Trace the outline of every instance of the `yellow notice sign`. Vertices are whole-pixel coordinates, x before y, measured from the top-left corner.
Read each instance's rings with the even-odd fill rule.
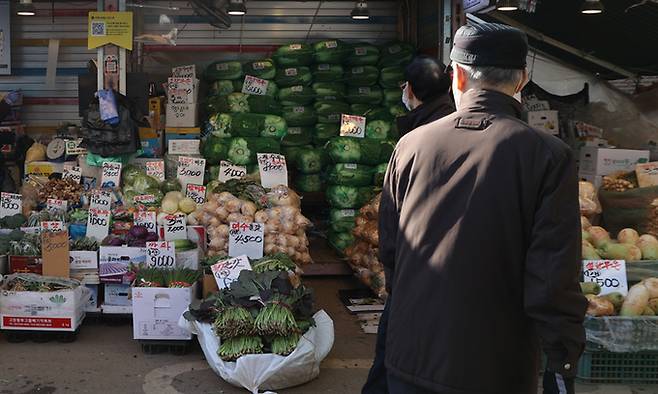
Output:
[[[132,12],[89,12],[88,17],[88,49],[96,48],[108,44],[114,44],[132,51],[133,37],[133,23]]]

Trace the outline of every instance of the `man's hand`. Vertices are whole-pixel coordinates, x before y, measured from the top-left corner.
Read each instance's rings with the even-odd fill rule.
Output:
[[[543,379],[543,394],[575,394],[575,382],[573,378],[565,378],[561,375],[547,370],[544,372]]]

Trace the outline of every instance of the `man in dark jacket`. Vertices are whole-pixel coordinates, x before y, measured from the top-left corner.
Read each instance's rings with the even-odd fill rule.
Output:
[[[405,77],[406,81],[402,88],[402,100],[411,112],[397,119],[398,130],[401,136],[416,128],[439,119],[455,111],[449,94],[450,80],[448,75],[443,72],[444,68],[437,60],[424,56],[418,56],[405,68]],[[362,394],[372,394],[387,393],[387,373],[385,365],[385,349],[388,317],[390,308],[390,301],[387,301],[385,308],[381,315],[378,330],[375,358],[366,383],[363,388]]]
[[[443,72],[444,67],[435,59],[425,56],[417,56],[405,69],[405,82],[402,87],[402,101],[410,112],[403,116],[397,118],[397,128],[401,137],[416,128],[439,119],[454,111],[454,106],[449,94],[450,80],[449,76]]]
[[[580,232],[577,178],[572,150],[559,139],[532,128],[521,120],[521,105],[512,97],[527,83],[527,41],[524,33],[504,25],[486,24],[462,27],[456,34],[452,55],[454,74],[452,86],[457,112],[413,131],[399,141],[389,165],[382,194],[379,222],[380,258],[391,274],[392,292],[386,349],[389,393],[496,394],[533,394],[537,393],[541,345],[548,359],[544,380],[544,393],[573,394],[575,368],[585,343],[583,321],[587,303],[579,288]]]

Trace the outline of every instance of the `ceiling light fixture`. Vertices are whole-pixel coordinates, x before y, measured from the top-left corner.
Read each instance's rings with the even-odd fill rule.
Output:
[[[603,13],[604,9],[604,7],[601,1],[602,0],[585,0],[582,6],[581,11],[582,14],[590,15]]]
[[[32,0],[20,0],[16,10],[17,15],[22,16],[34,16],[36,13],[34,5],[32,4]]]
[[[499,11],[515,11],[519,9],[519,1],[517,0],[499,0],[496,5],[496,9]]]
[[[238,16],[242,16],[246,14],[247,10],[243,0],[230,0],[229,3],[228,7],[227,12],[229,15]]]
[[[355,6],[351,12],[351,18],[355,20],[367,20],[371,17],[370,16],[368,8],[367,1],[356,1]]]

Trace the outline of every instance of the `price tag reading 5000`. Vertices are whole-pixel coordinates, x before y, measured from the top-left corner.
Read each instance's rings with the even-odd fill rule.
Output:
[[[158,241],[156,242],[148,242],[146,243],[148,258],[147,263],[149,267],[156,268],[175,268],[175,246],[173,243],[166,241]]]
[[[179,158],[177,172],[177,177],[184,188],[186,188],[188,184],[203,184],[204,173],[206,161],[205,159],[181,156]]]
[[[250,258],[255,259],[261,258],[263,255],[264,231],[264,226],[260,223],[249,223],[231,222],[229,232],[229,256],[234,256],[245,255]]]
[[[285,157],[283,155],[270,153],[258,153],[257,156],[262,187],[271,188],[280,185],[288,186],[288,175]]]

